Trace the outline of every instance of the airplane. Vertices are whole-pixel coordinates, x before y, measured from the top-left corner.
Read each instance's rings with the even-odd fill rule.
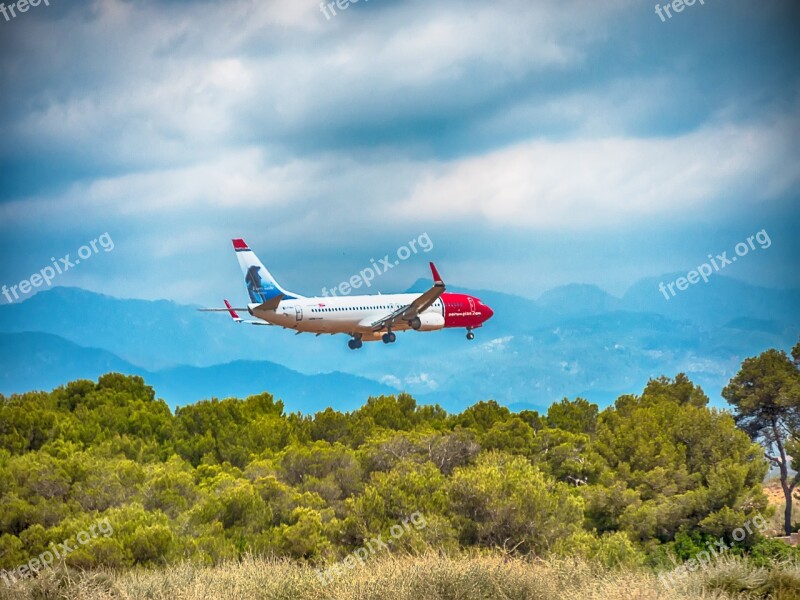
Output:
[[[347,346],[353,350],[361,348],[364,341],[380,341],[389,344],[396,342],[396,331],[433,331],[448,328],[466,328],[468,341],[475,338],[473,330],[481,326],[494,314],[491,308],[475,297],[458,293],[449,293],[434,264],[430,263],[434,286],[422,294],[409,293],[377,295],[306,297],[282,288],[243,239],[232,239],[233,246],[242,271],[250,300],[245,308],[235,308],[225,299],[225,308],[206,308],[198,310],[205,312],[228,312],[234,323],[261,326],[276,326],[294,330],[298,334],[306,332],[318,335],[343,333],[351,336]],[[255,319],[242,319],[238,312],[246,312]]]

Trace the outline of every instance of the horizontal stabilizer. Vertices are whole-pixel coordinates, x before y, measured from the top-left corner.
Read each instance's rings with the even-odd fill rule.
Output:
[[[284,297],[283,294],[278,294],[278,295],[264,302],[253,310],[268,311],[276,311],[280,303]]]
[[[234,308],[227,300],[223,300],[227,308],[202,308],[197,310],[204,312],[228,312],[234,322],[238,324],[242,323],[246,324],[264,326],[272,326],[272,324],[265,321],[245,320],[239,317],[237,311],[248,311],[248,308]]]

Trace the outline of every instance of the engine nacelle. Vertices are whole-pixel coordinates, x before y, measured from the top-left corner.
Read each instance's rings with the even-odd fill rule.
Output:
[[[410,324],[413,329],[420,331],[432,331],[444,328],[445,320],[441,314],[432,312],[421,313],[415,320],[413,320]]]

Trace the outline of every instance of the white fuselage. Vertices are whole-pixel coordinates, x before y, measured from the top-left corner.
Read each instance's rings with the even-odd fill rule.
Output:
[[[380,332],[373,333],[372,324],[384,317],[414,301],[420,294],[406,294],[369,295],[341,297],[331,296],[295,298],[281,301],[276,310],[258,310],[259,304],[249,304],[248,309],[251,315],[273,324],[301,332],[362,334],[365,338],[369,336],[380,338]],[[422,322],[421,330],[429,331],[443,328],[445,324],[443,303],[440,299],[419,315]],[[392,328],[397,331],[412,329],[408,322],[399,319]]]

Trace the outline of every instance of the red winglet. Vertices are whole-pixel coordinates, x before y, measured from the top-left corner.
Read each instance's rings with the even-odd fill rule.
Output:
[[[224,302],[228,310],[228,311],[233,319],[239,319],[239,317],[235,310],[232,307],[230,303],[226,300],[224,300]]]
[[[233,239],[232,242],[233,242],[233,246],[235,250],[247,250],[249,249],[247,245],[243,239]]]
[[[434,283],[438,284],[443,283],[443,282],[433,262],[429,262],[430,266],[434,282]]]

